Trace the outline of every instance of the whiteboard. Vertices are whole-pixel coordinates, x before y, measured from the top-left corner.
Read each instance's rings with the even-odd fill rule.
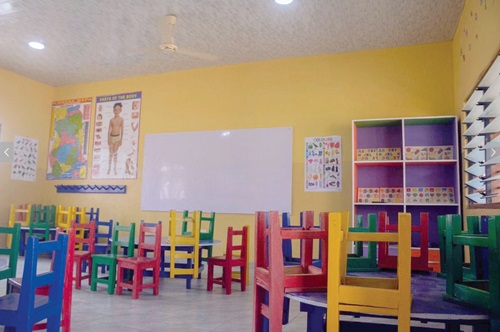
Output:
[[[150,211],[189,210],[213,211],[219,213],[252,214],[256,211],[291,211],[292,183],[292,128],[288,127],[269,128],[150,134],[145,135],[142,183],[141,209]]]

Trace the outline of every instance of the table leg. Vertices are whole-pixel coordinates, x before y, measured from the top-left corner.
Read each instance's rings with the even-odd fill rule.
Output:
[[[300,303],[300,312],[307,312],[307,332],[316,332],[324,330],[324,316],[326,312],[326,308],[309,305],[310,304]]]

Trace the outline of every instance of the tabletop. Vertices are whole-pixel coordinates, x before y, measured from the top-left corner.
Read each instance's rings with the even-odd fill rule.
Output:
[[[443,297],[446,291],[446,279],[438,277],[433,273],[412,273],[411,288],[413,299],[411,309],[411,317],[416,320],[441,322],[458,320],[464,321],[489,320],[488,314],[480,310],[462,306],[451,302],[444,301]],[[326,292],[319,293],[290,293],[286,295],[288,298],[299,301],[299,302],[326,309],[327,305]],[[348,275],[359,275],[368,276],[374,274],[380,277],[387,277],[394,276],[393,272],[384,272],[356,273],[351,273]]]
[[[207,247],[215,246],[216,245],[220,245],[222,242],[219,240],[200,240],[199,244],[200,248]],[[170,248],[170,242],[169,237],[162,237],[161,242],[161,246],[164,248]],[[145,238],[145,242],[148,243],[152,243],[154,240],[154,235],[146,235]],[[128,238],[123,237],[119,237],[119,241],[124,242],[128,241]],[[135,244],[138,245],[139,241],[139,237],[135,237]],[[184,244],[182,245],[175,245],[178,246],[187,247]],[[110,243],[113,239],[109,239]]]

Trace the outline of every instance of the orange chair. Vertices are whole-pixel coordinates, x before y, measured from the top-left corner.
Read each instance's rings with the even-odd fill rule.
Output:
[[[233,230],[233,226],[228,228],[226,249],[226,254],[222,256],[212,257],[208,257],[208,272],[207,291],[213,291],[213,283],[221,285],[226,288],[226,294],[231,294],[231,286],[232,280],[241,283],[241,291],[246,291],[247,261],[248,237],[248,227],[244,226],[242,230]],[[223,269],[223,273],[222,277],[214,278],[214,266],[221,266]],[[232,267],[240,267],[240,273],[238,279],[233,278],[232,271]],[[241,239],[237,245],[235,242],[239,236]],[[235,252],[240,252],[236,254]]]
[[[159,294],[160,264],[162,227],[161,222],[154,224],[146,223],[141,220],[139,232],[138,257],[117,257],[117,273],[116,294],[121,296],[124,288],[132,290],[132,299],[138,299],[140,291],[147,288],[152,288],[154,296]],[[149,284],[143,284],[143,272],[147,269],[152,269],[153,282]],[[133,280],[129,281],[124,279],[125,269],[133,270]],[[148,257],[147,253],[152,251],[154,257]]]
[[[94,220],[87,224],[76,223],[76,221],[72,221],[72,228],[75,229],[76,233],[74,252],[74,262],[76,266],[76,271],[73,279],[75,282],[75,289],[81,289],[81,281],[88,278],[90,286],[91,279],[92,263],[92,254],[94,253],[95,239],[95,234],[96,228]],[[89,266],[89,270],[88,274],[84,275],[82,269],[84,262]],[[87,250],[82,250],[83,246]],[[89,234],[85,237],[85,233]]]
[[[267,212],[256,212],[256,244],[254,285],[254,309],[253,328],[254,332],[262,331],[265,317],[269,318],[269,330],[275,332],[282,331],[283,307],[283,300],[285,293],[296,292],[326,291],[327,282],[328,236],[328,213],[320,213],[320,228],[313,228],[314,216],[313,211],[307,211],[304,215],[303,228],[280,228],[279,212],[275,211]],[[301,240],[301,265],[284,266],[282,244],[283,239],[296,239]],[[321,240],[321,268],[312,265],[313,259],[313,240]],[[269,228],[266,229],[266,218],[269,222]],[[265,300],[268,295],[269,301]]]
[[[69,232],[66,261],[63,290],[62,309],[62,317],[60,325],[63,329],[64,332],[70,332],[71,320],[72,294],[72,280],[74,256],[75,236],[76,233],[74,229],[70,229]],[[22,285],[22,277],[17,278],[12,278],[8,279],[8,287],[10,292],[15,293],[19,293]],[[49,286],[45,286],[37,289],[35,293],[37,295],[49,295]],[[43,322],[33,325],[33,330],[47,330],[47,322]],[[57,229],[56,234],[63,233],[63,229]],[[52,258],[54,261],[54,254]]]

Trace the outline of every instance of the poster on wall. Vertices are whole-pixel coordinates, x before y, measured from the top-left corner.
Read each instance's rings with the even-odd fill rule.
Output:
[[[88,150],[89,130],[92,98],[81,98],[77,99],[53,102],[50,129],[49,152],[48,156],[47,179],[86,179],[88,167]]]
[[[36,179],[37,160],[38,152],[38,140],[31,138],[19,136],[15,136],[14,147],[14,152],[12,165],[11,172],[11,180],[31,181],[35,181]]]
[[[102,96],[96,98],[96,105],[94,133],[94,139],[92,163],[92,179],[133,179],[137,178],[138,143],[139,135],[140,115],[142,92],[132,92],[114,95]]]
[[[305,192],[340,192],[342,189],[341,155],[342,145],[340,136],[329,136],[325,137],[305,137]]]

